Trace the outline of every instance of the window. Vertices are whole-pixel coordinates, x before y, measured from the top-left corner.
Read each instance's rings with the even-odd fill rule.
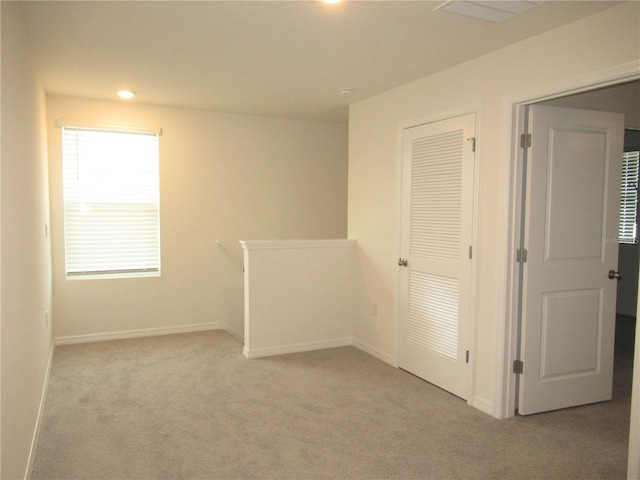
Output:
[[[630,244],[637,243],[637,211],[638,189],[638,176],[640,151],[632,151],[624,152],[623,157],[623,165],[621,189],[620,214],[619,242]]]
[[[102,276],[158,276],[160,271],[159,194],[159,133],[146,133],[72,127],[63,127],[63,183],[66,273],[68,278],[82,278]]]

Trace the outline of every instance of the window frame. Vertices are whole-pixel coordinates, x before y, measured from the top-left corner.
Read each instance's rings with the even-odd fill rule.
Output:
[[[623,244],[632,245],[638,243],[638,188],[640,180],[640,146],[635,145],[625,147],[623,155],[623,163],[621,183],[620,204],[620,210],[618,243]],[[635,153],[633,161],[635,163],[634,167],[634,172],[629,173],[630,169],[628,165],[630,159],[627,158],[629,153]],[[632,236],[627,233],[630,230],[634,231]],[[629,214],[630,209],[633,209],[633,214]],[[630,217],[633,216],[633,225],[631,222]]]
[[[161,277],[160,181],[160,138],[163,129],[97,125],[88,125],[56,122],[62,131],[62,189],[64,264],[65,276],[69,280],[149,277]],[[72,187],[68,185],[68,169],[76,168],[76,173],[84,160],[77,150],[70,154],[66,149],[67,134],[76,136],[76,142],[84,132],[97,138],[104,132],[113,141],[113,135],[123,134],[128,141],[135,142],[135,135],[144,136],[143,160],[139,165],[145,165],[142,174],[147,188],[133,187],[131,173],[127,172],[129,187],[121,190],[124,194],[114,194],[105,189],[102,180],[88,180],[82,185],[80,181]],[[74,254],[70,239],[70,228],[76,232],[96,234],[98,247],[82,249],[82,240],[76,246],[77,258],[92,257],[91,252],[99,251],[102,261],[86,263],[87,268],[83,270],[80,263],[70,259]],[[123,228],[115,247],[116,262],[110,265],[106,254],[104,230],[112,227]],[[69,218],[80,218],[77,207],[79,202],[88,206],[87,212],[92,210],[91,205],[96,206],[93,219],[80,220],[78,226],[70,227]],[[143,262],[136,267],[128,266],[123,255],[129,253],[130,258],[136,258],[131,245],[142,246],[147,253],[142,255]],[[96,173],[102,174],[103,170],[116,175],[107,178],[118,179],[117,175],[123,171],[101,164],[94,172],[94,178],[100,178]],[[99,223],[101,208],[105,217],[112,214],[117,218],[114,222]],[[131,198],[143,197],[138,190],[147,191],[150,196],[139,201]],[[134,235],[145,231],[145,239],[141,240]],[[85,169],[89,169],[89,157],[85,155]],[[123,166],[132,164],[121,160],[127,156],[118,158]],[[131,229],[126,223],[131,219],[135,220]],[[76,207],[76,213],[68,213],[72,205]],[[100,155],[103,151],[97,150],[89,155]],[[87,202],[78,199],[87,194]],[[92,220],[98,227],[87,226]],[[105,268],[92,268],[95,264]],[[122,187],[121,182],[116,182],[117,187]],[[149,142],[150,136],[156,142]],[[69,162],[76,163],[70,168]]]

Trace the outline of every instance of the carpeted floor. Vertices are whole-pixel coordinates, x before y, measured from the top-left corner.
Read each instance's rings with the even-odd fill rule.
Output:
[[[223,330],[186,334],[66,346],[56,348],[42,426],[31,479],[473,479],[621,479],[626,477],[631,370],[627,356],[618,361],[614,399],[610,402],[500,421],[470,407],[465,402],[405,372],[392,367],[352,347],[339,348],[246,361],[240,344]]]

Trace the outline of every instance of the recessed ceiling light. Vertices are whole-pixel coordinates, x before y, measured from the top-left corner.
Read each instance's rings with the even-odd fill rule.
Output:
[[[344,97],[347,97],[352,95],[353,91],[353,89],[348,87],[343,87],[338,90],[340,95]]]
[[[126,90],[121,90],[117,92],[117,95],[121,98],[126,99],[130,99],[134,97],[135,96],[135,92]]]
[[[322,3],[334,4],[339,3],[343,0],[322,0],[324,2]]]

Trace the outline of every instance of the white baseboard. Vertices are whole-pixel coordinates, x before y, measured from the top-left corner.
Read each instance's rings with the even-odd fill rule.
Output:
[[[256,358],[286,354],[325,349],[346,346],[352,346],[388,364],[393,365],[393,355],[381,351],[369,345],[351,338],[340,338],[331,340],[311,342],[298,344],[282,345],[273,347],[255,348],[250,349],[245,346],[243,350],[243,354],[247,359]]]
[[[352,342],[353,346],[378,359],[393,366],[393,355],[381,351],[365,343],[354,339]],[[493,403],[488,399],[475,395],[470,403],[471,406],[489,415],[494,416],[493,407]]]
[[[494,416],[493,406],[492,402],[484,398],[475,395],[472,400],[471,406],[489,415]]]
[[[224,324],[220,324],[218,328],[224,330],[227,332],[235,338],[239,343],[244,344],[244,334],[239,332],[232,328]]]
[[[220,329],[219,322],[212,322],[210,323],[196,324],[146,329],[141,329],[93,334],[89,334],[60,337],[56,337],[55,342],[56,345],[63,345],[96,342],[123,339],[174,334]]]
[[[340,338],[338,339],[312,342],[296,344],[284,345],[273,347],[256,348],[250,349],[245,345],[243,349],[243,355],[248,359],[302,352],[332,348],[352,345],[352,338]]]
[[[30,480],[35,458],[35,455],[41,427],[48,388],[50,376],[55,349],[55,340],[51,345],[48,361],[45,374],[39,407],[28,459],[27,470],[24,475],[25,480]]]
[[[378,359],[384,362],[393,366],[393,355],[383,352],[378,349],[371,346],[363,342],[354,339],[352,342],[353,346]]]

